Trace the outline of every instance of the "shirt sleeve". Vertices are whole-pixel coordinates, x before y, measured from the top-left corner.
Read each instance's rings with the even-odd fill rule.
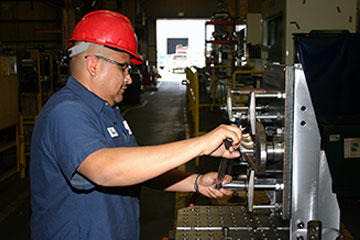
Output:
[[[91,154],[101,149],[108,147],[106,139],[101,128],[99,117],[94,110],[85,105],[75,101],[64,101],[56,106],[50,113],[48,117],[50,132],[53,133],[53,138],[55,155],[60,168],[67,180],[74,188],[81,189],[92,189],[95,185],[91,181],[77,172],[76,170],[82,162],[84,160]]]

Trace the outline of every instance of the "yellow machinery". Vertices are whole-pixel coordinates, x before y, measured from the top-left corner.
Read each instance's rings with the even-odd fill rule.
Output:
[[[200,129],[200,107],[210,107],[211,105],[212,104],[200,103],[199,88],[199,84],[198,73],[196,69],[194,68],[186,68],[186,78],[187,79],[182,82],[187,86],[186,88],[187,104],[187,109],[189,113],[191,116],[191,118],[193,125],[192,137],[196,137],[204,134],[206,132],[201,132]],[[196,166],[200,165],[199,164],[199,160],[200,159],[196,158]]]
[[[29,89],[20,88],[20,107],[21,105],[19,120],[19,136],[24,140],[20,142],[20,155],[21,161],[26,165],[26,159],[30,154],[30,138],[33,126],[37,117],[41,110],[43,105],[50,97],[53,93],[53,74],[54,70],[52,54],[46,51],[42,52],[37,49],[28,49],[26,52],[29,58],[22,59],[21,66],[22,64],[22,77],[23,85],[31,85],[36,87]]]
[[[12,159],[8,160],[4,158],[0,159],[7,162],[0,163],[0,166],[5,167],[1,171],[0,182],[17,173],[21,172],[21,176],[24,176],[24,162],[21,161],[20,154],[21,137],[19,136],[18,119],[18,89],[19,83],[18,78],[16,57],[14,56],[0,55],[0,82],[2,87],[0,89],[0,113],[1,111],[0,128],[1,136],[0,153],[11,157],[8,153],[15,148],[16,150],[16,156],[14,156],[16,164],[10,163]]]
[[[21,178],[25,178],[26,158],[29,156],[31,132],[37,116],[46,100],[53,94],[53,88],[52,84],[53,80],[53,64],[52,54],[45,52],[41,52],[36,49],[26,50],[27,57],[21,60],[18,66],[16,56],[0,56],[0,82],[2,87],[0,89],[0,109],[1,113],[0,126],[1,137],[0,142],[0,153],[5,156],[2,160],[6,162],[0,164],[0,183],[16,173],[20,173]],[[16,156],[11,155],[14,148],[16,149]],[[13,157],[16,163],[14,164]],[[18,74],[18,68],[20,69]]]

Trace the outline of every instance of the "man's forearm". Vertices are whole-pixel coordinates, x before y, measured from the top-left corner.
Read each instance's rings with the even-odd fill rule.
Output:
[[[198,174],[187,173],[188,175],[187,177],[176,183],[166,188],[165,191],[180,192],[195,192],[194,185],[195,179],[197,175]]]
[[[97,184],[105,186],[121,186],[132,185],[140,183],[156,177],[183,164],[201,154],[201,149],[196,138],[157,146],[135,147],[126,147],[102,149],[88,156],[79,167],[78,171]]]
[[[157,189],[168,191],[184,192],[188,192],[195,191],[194,187],[194,183],[196,176],[196,174],[179,170],[177,169],[173,169],[157,177],[146,182],[145,181],[145,186],[146,186]]]

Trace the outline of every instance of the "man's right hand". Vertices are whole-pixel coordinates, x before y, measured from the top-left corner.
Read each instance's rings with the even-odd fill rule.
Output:
[[[239,147],[241,143],[242,133],[241,129],[235,126],[229,125],[221,125],[216,128],[208,133],[200,137],[202,150],[200,155],[208,155],[216,157],[233,158],[239,157],[240,155],[239,151],[236,151]],[[224,140],[228,138],[232,140],[232,144],[227,150],[224,144]]]

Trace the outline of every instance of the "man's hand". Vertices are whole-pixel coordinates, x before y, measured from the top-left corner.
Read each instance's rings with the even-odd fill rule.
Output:
[[[219,198],[224,196],[225,195],[229,196],[233,194],[233,191],[222,188],[218,189],[215,189],[214,184],[217,177],[217,172],[211,172],[204,175],[200,175],[197,182],[198,186],[198,191],[203,195],[210,198]],[[229,175],[225,175],[222,185],[229,183],[232,181],[232,177]]]
[[[240,152],[236,151],[239,147],[241,143],[242,133],[241,129],[235,126],[227,125],[221,125],[216,128],[210,132],[200,137],[201,139],[201,145],[203,150],[201,155],[208,155],[216,157],[233,158],[240,157]],[[227,150],[223,143],[226,138],[232,139],[232,145]]]

